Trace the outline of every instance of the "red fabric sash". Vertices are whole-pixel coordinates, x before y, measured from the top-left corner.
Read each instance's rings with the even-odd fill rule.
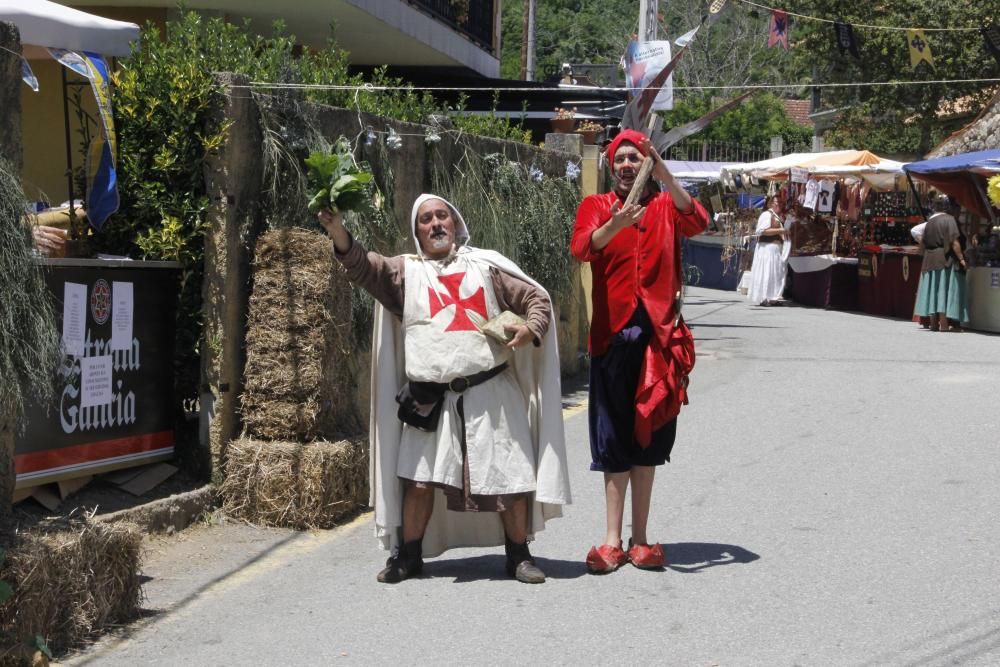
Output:
[[[678,415],[682,405],[688,404],[687,388],[689,375],[695,365],[695,354],[694,337],[682,318],[677,326],[673,327],[665,344],[655,334],[650,340],[645,355],[636,394],[636,413],[634,434],[640,447],[645,448],[650,445],[653,433]]]

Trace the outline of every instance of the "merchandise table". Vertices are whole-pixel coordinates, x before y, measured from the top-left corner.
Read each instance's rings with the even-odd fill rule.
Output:
[[[788,258],[788,291],[792,300],[803,305],[827,308],[852,310],[857,308],[858,278],[858,259],[827,254],[812,256],[794,256]]]
[[[922,257],[916,246],[883,248],[878,251],[863,248],[859,253],[859,259],[857,275],[857,306],[859,310],[870,314],[912,319],[922,264]]]

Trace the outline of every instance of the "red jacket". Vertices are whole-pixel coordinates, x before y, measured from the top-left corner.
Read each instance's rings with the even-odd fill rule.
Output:
[[[611,337],[625,326],[641,300],[649,314],[655,334],[648,348],[637,393],[636,437],[641,444],[648,444],[650,434],[675,416],[676,412],[660,408],[671,391],[683,393],[683,388],[668,385],[675,382],[664,355],[673,327],[675,296],[680,287],[677,283],[675,229],[688,238],[704,231],[708,223],[708,213],[696,199],[693,209],[685,213],[678,211],[669,193],[658,193],[646,203],[647,209],[639,224],[622,229],[603,250],[594,251],[590,243],[593,232],[611,218],[611,205],[619,195],[610,193],[587,196],[579,207],[571,243],[571,252],[578,260],[591,263],[593,276],[593,312],[588,346],[593,357],[606,353]],[[693,347],[690,362],[693,366]]]

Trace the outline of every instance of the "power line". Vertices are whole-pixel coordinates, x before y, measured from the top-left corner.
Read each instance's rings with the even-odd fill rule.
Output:
[[[898,27],[855,23],[847,21],[839,21],[796,13],[781,9],[771,7],[748,0],[737,0],[741,3],[763,9],[769,12],[781,11],[788,15],[803,19],[832,24],[837,23],[848,23],[854,27],[858,27],[870,29],[894,31],[905,31],[917,29],[927,32],[968,32],[979,31],[981,27],[941,28],[913,27]]]
[[[254,81],[244,85],[230,85],[232,89],[311,90],[380,92],[401,91],[456,92],[557,92],[565,93],[571,91],[616,92],[627,92],[642,89],[623,87],[591,87],[575,86],[571,88],[556,86],[514,87],[484,87],[422,86],[411,85],[391,86],[364,84],[311,84],[264,82]],[[817,88],[877,87],[939,84],[1000,83],[1000,78],[978,78],[972,79],[911,80],[905,81],[823,83],[807,82],[800,82],[773,84],[713,85],[691,86],[673,86],[674,91],[695,90],[759,90],[808,87]]]

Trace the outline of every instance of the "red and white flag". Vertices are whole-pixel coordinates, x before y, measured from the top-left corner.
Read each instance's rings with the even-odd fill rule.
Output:
[[[789,27],[788,16],[785,11],[776,9],[772,11],[769,23],[768,48],[773,47],[780,44],[786,51],[789,47],[788,38],[788,31]]]

